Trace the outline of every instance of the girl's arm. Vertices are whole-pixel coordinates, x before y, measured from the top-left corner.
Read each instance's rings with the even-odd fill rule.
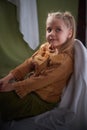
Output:
[[[46,75],[41,75],[37,77],[31,77],[22,81],[16,82],[18,83],[13,83],[13,85],[17,94],[21,97],[22,97],[28,94],[29,93],[45,87],[47,87],[47,86],[52,84],[57,81],[57,82],[66,78],[66,81],[72,73],[73,71],[73,62],[71,58],[69,57],[71,56],[67,56],[67,54],[63,56],[62,57],[62,61],[60,57],[61,62],[62,63],[58,66],[51,69],[46,70]]]

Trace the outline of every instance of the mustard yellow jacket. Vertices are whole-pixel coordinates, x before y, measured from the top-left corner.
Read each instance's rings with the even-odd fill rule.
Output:
[[[73,71],[73,67],[74,61],[73,56],[74,58],[73,48],[73,44],[69,44],[63,45],[59,48],[54,50],[51,49],[49,43],[43,43],[45,44],[41,45],[40,49],[38,49],[38,51],[33,54],[30,58],[25,60],[24,63],[23,63],[11,71],[16,80],[16,81],[13,85],[17,94],[21,93],[22,95],[22,97],[32,92],[34,92],[38,94],[42,99],[48,102],[56,102],[60,100],[63,89],[67,84],[70,77]]]

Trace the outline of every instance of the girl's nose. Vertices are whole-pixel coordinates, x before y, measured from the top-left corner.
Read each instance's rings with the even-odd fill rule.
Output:
[[[51,31],[49,35],[50,39],[54,37],[55,36],[55,32],[53,31]]]
[[[51,34],[49,37],[50,41],[52,38]]]

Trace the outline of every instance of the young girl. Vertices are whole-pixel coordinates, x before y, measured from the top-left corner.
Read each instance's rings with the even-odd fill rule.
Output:
[[[74,51],[73,47],[75,36],[76,31],[75,26],[75,22],[74,18],[71,14],[70,12],[55,12],[50,14],[49,13],[46,21],[46,38],[47,42],[42,45],[41,46],[38,50],[38,51],[33,54],[29,59],[25,60],[25,62],[14,69],[5,77],[0,80],[0,111],[2,118],[2,119],[7,120],[18,119],[37,115],[52,109],[61,101],[61,98],[62,92],[64,88],[67,84],[70,77],[73,72],[74,58],[73,60],[74,55]]]

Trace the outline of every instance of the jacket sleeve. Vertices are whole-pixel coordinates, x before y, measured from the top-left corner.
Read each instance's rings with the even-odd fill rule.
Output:
[[[17,81],[22,80],[23,80],[27,73],[31,72],[34,68],[33,66],[34,66],[32,62],[33,57],[36,55],[39,55],[37,54],[41,52],[40,51],[43,47],[43,45],[41,45],[40,49],[37,50],[31,57],[27,59],[21,64],[14,69],[9,72],[12,73],[14,77]]]
[[[69,57],[66,53],[65,55],[61,54],[61,59],[59,55],[59,65],[54,67],[51,69],[47,69],[46,71],[46,75],[41,75],[37,77],[28,78],[22,81],[17,82],[13,84],[16,92],[19,94],[22,94],[20,95],[24,96],[29,93],[33,91],[35,91],[42,88],[52,84],[57,81],[57,82],[66,78],[67,81],[67,79],[71,74],[73,71],[73,61],[70,56]]]
[[[9,72],[12,73],[15,78],[17,81],[22,80],[24,79],[25,75],[31,71],[32,69],[32,58],[28,58],[30,59],[26,59],[24,62],[24,63],[21,64],[14,69]]]

